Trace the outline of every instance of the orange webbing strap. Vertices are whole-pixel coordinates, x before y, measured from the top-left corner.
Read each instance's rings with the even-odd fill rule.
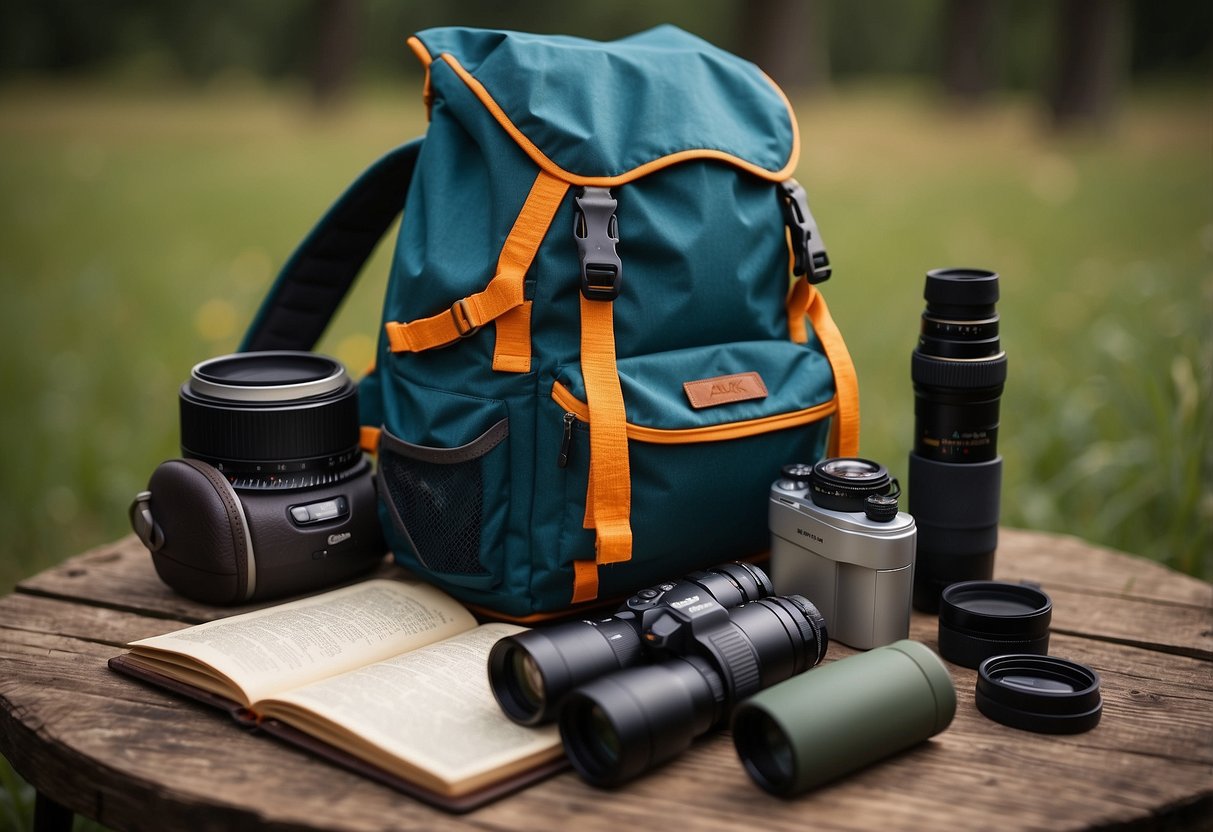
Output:
[[[378,449],[381,432],[381,428],[365,425],[360,427],[360,446],[363,451],[373,454],[377,453]]]
[[[794,278],[787,299],[787,313],[789,336],[793,342],[803,344],[807,342],[808,338],[805,316],[811,297],[811,293],[815,291],[815,287],[803,278]]]
[[[860,417],[857,377],[850,354],[819,290],[805,279],[798,279],[789,296],[789,327],[793,339],[802,343],[808,339],[803,327],[806,314],[830,363],[833,371],[838,406],[830,436],[828,456],[854,456],[858,453]],[[805,336],[797,339],[797,326]]]
[[[392,352],[418,352],[449,344],[473,333],[488,322],[498,320],[525,304],[524,283],[526,273],[569,186],[569,184],[541,170],[502,248],[495,275],[483,291],[458,300],[447,310],[436,315],[404,323],[390,322],[385,325]],[[494,369],[526,372],[530,369],[529,311],[523,314],[508,316],[504,325],[505,335],[498,329],[499,342],[495,351]]]
[[[581,300],[581,363],[590,418],[590,461],[584,527],[596,529],[596,562],[602,565],[630,560],[632,537],[629,519],[631,495],[625,408],[616,364],[613,325],[613,305],[611,301],[591,300],[582,295]]]
[[[598,581],[597,564],[596,560],[577,560],[573,562],[574,572],[574,588],[571,603],[576,604],[596,600],[598,596],[599,585]]]
[[[525,373],[531,370],[531,347],[530,326],[532,305],[532,301],[524,301],[521,305],[504,313],[496,321],[496,339],[492,366],[495,371]]]

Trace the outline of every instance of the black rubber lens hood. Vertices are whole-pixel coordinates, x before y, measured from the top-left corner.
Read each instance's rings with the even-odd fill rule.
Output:
[[[1047,654],[1052,605],[1049,595],[1034,586],[997,581],[967,581],[950,584],[940,596],[938,643],[940,655],[950,662],[975,669],[988,657],[1007,654]]]
[[[1100,721],[1102,706],[1099,676],[1094,670],[1080,663],[1061,658],[1031,654],[1011,654],[991,657],[980,664],[976,685],[975,700],[978,710],[992,720],[1013,728],[1039,733],[1056,734],[1080,733],[1094,728]]]

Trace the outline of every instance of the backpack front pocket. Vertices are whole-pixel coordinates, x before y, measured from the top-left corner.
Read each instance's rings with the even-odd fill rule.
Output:
[[[627,414],[628,454],[632,496],[630,519],[634,549],[630,561],[599,568],[600,598],[619,594],[722,561],[758,555],[768,550],[767,505],[769,491],[782,463],[817,461],[825,450],[830,418],[837,408],[828,364],[817,350],[790,342],[765,341],[729,344],[622,359],[617,363]],[[551,452],[539,457],[540,470],[551,464],[552,475],[563,477],[560,542],[548,580],[567,583],[573,561],[594,559],[594,533],[583,527],[593,425],[579,367],[558,370],[539,422]]]
[[[503,416],[466,443],[451,448],[409,443],[384,429],[380,436],[378,472],[379,492],[393,549],[402,565],[423,570],[442,582],[482,591],[500,583],[501,554],[509,504],[508,478],[507,474],[509,421]]]

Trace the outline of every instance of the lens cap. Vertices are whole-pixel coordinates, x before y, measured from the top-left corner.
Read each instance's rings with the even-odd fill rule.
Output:
[[[1014,728],[1038,733],[1059,734],[1080,733],[1094,728],[1100,721],[1102,706],[1099,676],[1094,670],[1082,664],[1062,658],[1032,654],[1012,654],[992,657],[982,662],[978,670],[975,699],[979,711],[992,720]]]
[[[950,662],[975,669],[986,659],[992,656],[1016,653],[1047,654],[1052,605],[1048,595],[1034,586],[997,581],[967,581],[951,584],[943,591],[940,601],[938,639],[940,655]]]

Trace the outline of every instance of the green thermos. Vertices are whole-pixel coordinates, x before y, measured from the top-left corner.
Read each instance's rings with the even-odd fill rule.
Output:
[[[767,791],[784,797],[798,794],[928,739],[948,727],[956,711],[956,694],[949,673],[936,654],[920,642],[902,640],[831,663],[781,682],[737,705],[731,722],[735,748],[749,775]]]

